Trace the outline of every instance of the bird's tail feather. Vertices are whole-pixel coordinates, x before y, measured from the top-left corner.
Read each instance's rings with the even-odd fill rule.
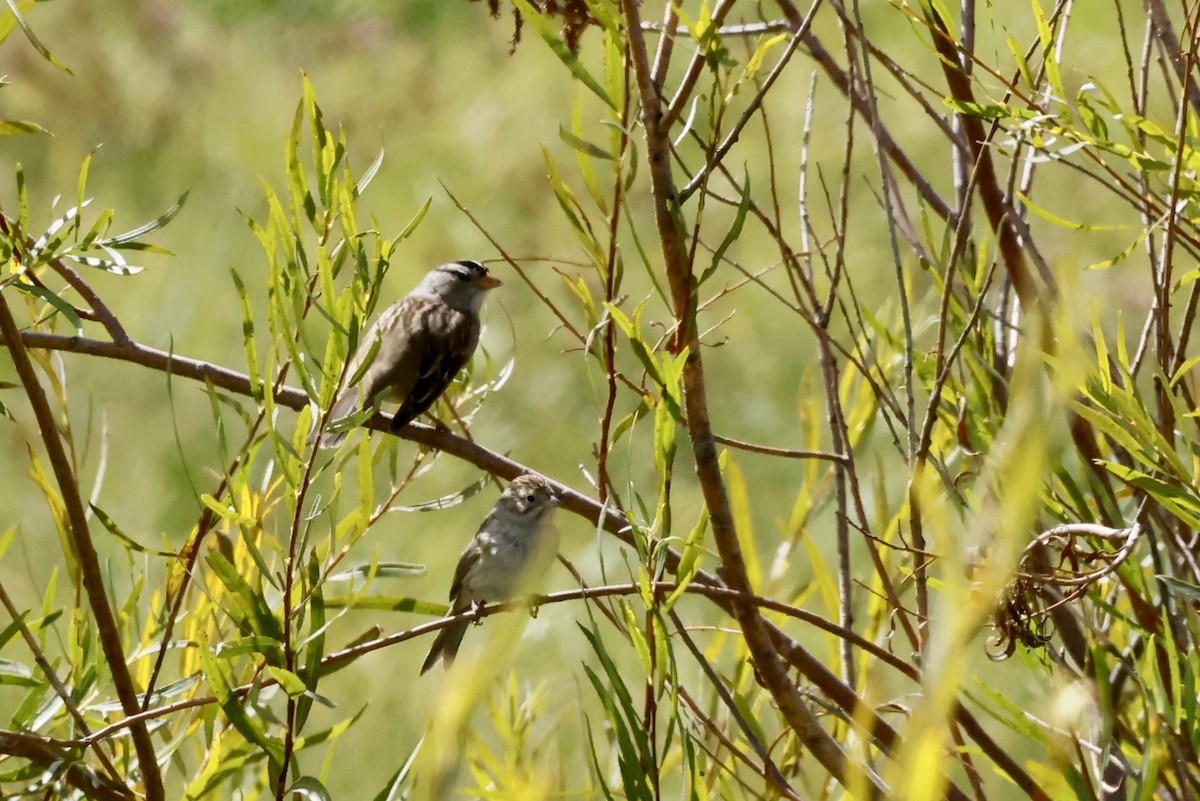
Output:
[[[453,663],[463,638],[469,626],[469,622],[463,621],[446,627],[440,630],[420,671],[422,675],[436,665],[439,660],[444,661],[447,667]]]

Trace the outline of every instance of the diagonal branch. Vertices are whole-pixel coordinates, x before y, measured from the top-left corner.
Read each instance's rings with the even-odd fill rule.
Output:
[[[130,801],[135,797],[127,787],[114,783],[102,775],[94,772],[81,762],[38,737],[29,734],[0,730],[0,754],[18,757],[43,768],[47,776],[61,770],[67,783],[81,791],[84,797],[101,801]]]
[[[792,35],[786,49],[762,83],[755,95],[733,127],[710,157],[708,164],[696,173],[678,193],[680,204],[684,203],[692,194],[706,182],[713,169],[722,161],[739,138],[746,125],[758,115],[764,97],[787,66],[798,47],[804,40],[821,4],[821,0],[815,0],[806,16]],[[664,126],[662,130],[667,131],[669,126]]]

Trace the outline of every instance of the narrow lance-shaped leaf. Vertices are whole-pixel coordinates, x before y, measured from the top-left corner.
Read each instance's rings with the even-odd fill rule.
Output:
[[[290,697],[296,697],[305,693],[307,689],[303,681],[299,676],[285,668],[268,665],[267,670],[270,675]]]
[[[430,195],[424,202],[408,223],[400,234],[391,243],[393,247],[412,235],[423,220],[431,206],[432,198]]]
[[[262,656],[269,664],[282,666],[285,662],[283,649],[279,640],[263,635],[250,635],[220,642],[214,649],[215,654],[223,659],[228,660],[238,656],[253,655]]]
[[[639,728],[631,727],[614,702],[612,693],[608,692],[595,672],[589,666],[584,665],[585,672],[605,710],[608,727],[617,740],[619,752],[618,761],[626,798],[649,800],[652,796],[648,784],[648,777],[643,766],[639,763],[638,752],[633,743],[634,731],[644,738],[644,732]]]
[[[356,200],[357,196],[355,179],[348,163],[343,162],[342,179],[336,183],[335,199],[341,230],[342,239],[337,244],[334,255],[334,265],[336,273],[340,275],[342,266],[352,253],[361,250],[363,246],[358,225]]]
[[[590,196],[602,214],[607,216],[608,212],[606,199],[600,189],[592,159],[597,158],[612,161],[612,155],[607,151],[583,139],[582,104],[582,96],[577,96],[572,111],[572,129],[569,133],[560,127],[560,135],[565,136],[564,140],[575,149],[578,169]]]
[[[641,717],[636,710],[624,679],[617,669],[596,629],[577,624],[600,661],[613,691],[612,695],[603,691],[594,673],[585,666],[586,670],[603,699],[607,697],[606,706],[612,703],[613,694],[619,703],[619,711],[615,705],[610,707],[610,722],[615,723],[623,717],[631,727],[631,733],[637,737],[637,751],[634,750],[632,740],[627,745],[626,757],[629,761],[629,767],[645,769],[654,764],[650,743],[645,738],[646,733],[640,724]],[[646,778],[643,772],[642,781]],[[646,786],[638,783],[641,788]]]
[[[625,72],[626,53],[623,34],[618,25],[605,22],[605,87],[609,97],[616,98],[624,98],[627,90]],[[616,107],[609,107],[610,121],[618,121],[622,110]],[[598,7],[605,4],[603,0],[596,2],[589,1],[589,5]],[[617,151],[615,137],[613,143],[613,152]],[[603,20],[604,16],[602,12],[596,16]]]
[[[702,274],[699,280],[699,284],[703,284],[717,270],[726,251],[740,237],[750,204],[751,196],[751,185],[748,169],[744,167],[742,186],[742,196],[735,217],[734,222],[714,254],[710,265]]]
[[[231,268],[231,276],[239,296],[242,315],[243,341],[243,346],[251,388],[251,395],[261,403],[263,394],[263,384],[261,375],[258,368],[258,360],[256,351],[252,310],[245,286],[236,270]]]
[[[527,0],[512,0],[525,20],[531,23],[535,29],[555,54],[572,73],[578,79],[610,107],[616,109],[616,104],[601,85],[593,78],[578,58],[554,29],[553,23]]]
[[[650,648],[646,636],[641,627],[642,624],[635,613],[630,603],[621,598],[618,605],[632,644],[642,666],[643,672],[648,676],[652,671]]]
[[[388,512],[416,512],[439,511],[456,506],[471,498],[490,483],[491,477],[489,473],[485,473],[464,488],[424,502],[405,506],[394,505],[389,508]]]
[[[86,198],[86,189],[87,179],[92,159],[96,149],[94,149],[83,158],[77,182],[77,193],[76,208],[83,208]],[[81,217],[77,216],[72,224],[75,240],[78,241],[78,234],[81,223]]]
[[[356,198],[362,195],[375,177],[383,163],[385,151],[382,147],[373,161],[358,179],[354,186],[354,197]]]
[[[80,574],[80,567],[78,555],[67,518],[65,505],[61,495],[45,471],[39,458],[31,445],[26,445],[30,462],[29,474],[42,493],[48,505],[68,568],[73,580],[77,585]]]
[[[10,685],[30,687],[41,686],[46,682],[42,679],[36,678],[32,669],[21,663],[5,658],[0,658],[0,685]]]
[[[555,161],[547,148],[543,147],[543,154],[547,167],[547,176],[560,207],[584,249],[598,263],[603,262],[602,251],[588,220],[572,190],[568,187],[562,177]]]
[[[115,212],[111,209],[104,209],[97,217],[88,231],[79,242],[77,246],[78,250],[82,252],[92,248],[97,242],[104,242],[115,216]]]
[[[405,578],[423,575],[427,572],[426,566],[420,563],[404,562],[373,562],[368,565],[362,565],[330,575],[326,581],[331,582],[341,582],[370,577],[389,578]]]
[[[605,160],[610,160],[612,157],[606,150],[592,143],[585,140],[580,136],[567,130],[560,125],[559,128],[559,135],[562,140],[578,152],[585,155],[598,159]]]
[[[45,301],[56,311],[64,315],[73,327],[77,335],[82,335],[82,321],[74,307],[55,293],[42,286],[17,283],[13,286],[20,291],[37,297]],[[53,314],[48,314],[38,320],[39,325],[50,318]]]
[[[758,550],[754,537],[748,488],[739,464],[727,449],[721,456],[726,475],[730,506],[745,564],[747,580],[751,588],[760,589],[762,577]]]
[[[184,192],[174,204],[159,216],[143,225],[107,240],[105,244],[115,248],[120,248],[128,246],[148,235],[162,228],[172,221],[182,209],[190,192],[190,190]]]
[[[18,526],[14,525],[0,536],[0,560],[2,560],[10,547],[16,536]],[[3,646],[3,639],[0,637],[0,646]]]
[[[143,546],[125,533],[113,519],[95,504],[88,504],[91,510],[107,531],[128,548],[136,552],[165,557],[174,559],[177,555],[173,552],[161,551]]]
[[[317,226],[317,213],[316,204],[309,188],[304,166],[300,162],[298,153],[304,115],[304,101],[297,105],[290,134],[285,145],[285,167],[288,189],[293,215],[294,227],[299,228],[301,220],[306,220],[313,226]]]
[[[654,436],[654,460],[656,469],[659,475],[659,499],[657,515],[660,530],[669,533],[672,529],[671,509],[669,492],[676,451],[676,436],[677,422],[664,397],[656,406]]]
[[[1017,67],[1023,81],[1026,89],[1036,89],[1029,65],[1028,61],[1025,57],[1023,47],[1019,44],[1015,38],[1010,35],[1006,37],[1006,45]]]
[[[682,549],[676,572],[676,579],[679,585],[667,598],[663,604],[663,613],[666,614],[685,593],[689,585],[699,570],[700,558],[704,554],[703,545],[708,523],[708,508],[702,506],[698,521],[689,533]]]
[[[1039,0],[1031,0],[1031,4],[1037,26],[1039,41],[1045,73],[1054,96],[1060,98],[1067,98],[1057,58],[1055,39],[1048,20]]]
[[[208,684],[228,720],[243,737],[263,750],[271,764],[272,773],[277,773],[281,770],[283,762],[283,747],[279,741],[269,737],[246,711],[239,697],[235,695],[220,663],[206,647],[200,647],[199,652],[200,662]]]
[[[657,360],[642,336],[640,325],[640,317],[644,304],[639,305],[635,312],[632,320],[620,309],[611,303],[605,302],[604,307],[611,317],[628,339],[635,354],[653,380],[661,387],[665,387],[666,382],[663,377],[661,368]]]
[[[211,553],[205,561],[229,591],[231,600],[237,604],[238,614],[241,625],[248,628],[250,632],[267,636],[282,641],[283,634],[280,622],[272,611],[261,593],[253,588],[238,572],[235,566],[218,553]]]
[[[0,120],[0,136],[10,136],[35,133],[47,134],[50,132],[40,125],[34,122],[25,120],[9,120]]]
[[[74,220],[86,206],[90,205],[92,199],[87,199],[82,204],[70,208],[60,217],[52,221],[45,231],[34,243],[28,251],[28,259],[31,264],[36,262],[43,252],[47,252],[52,256],[65,239],[66,235],[70,230],[65,227]]]
[[[28,229],[29,204],[28,193],[28,189],[26,183],[22,164],[18,162],[15,169],[16,175],[16,182],[18,201],[18,230],[13,232],[15,235]]]
[[[15,0],[6,0],[7,4],[19,26],[30,43],[43,58],[56,67],[69,74],[73,74],[69,68],[49,51],[37,36],[28,24]],[[27,4],[27,8],[33,4]]]

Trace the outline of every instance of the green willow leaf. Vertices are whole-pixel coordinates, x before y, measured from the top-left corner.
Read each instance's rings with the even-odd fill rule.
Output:
[[[26,134],[49,134],[49,131],[40,125],[34,122],[18,120],[0,120],[0,136],[10,136]]]
[[[535,29],[555,54],[577,79],[581,82],[612,109],[618,109],[617,105],[600,84],[587,70],[579,59],[555,30],[553,23],[527,0],[513,0],[514,4],[525,20],[532,24]]]
[[[133,243],[149,234],[161,229],[173,220],[182,209],[190,192],[190,190],[184,192],[172,206],[156,218],[136,228],[106,240],[104,244],[119,249],[128,247]]]

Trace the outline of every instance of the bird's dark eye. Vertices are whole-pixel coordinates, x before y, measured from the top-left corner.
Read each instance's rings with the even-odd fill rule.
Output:
[[[525,498],[526,502],[531,506],[535,504],[537,499],[535,495],[527,495]]]
[[[470,275],[464,272],[459,272],[457,271],[453,273],[458,280],[462,282],[466,282],[470,280]]]

